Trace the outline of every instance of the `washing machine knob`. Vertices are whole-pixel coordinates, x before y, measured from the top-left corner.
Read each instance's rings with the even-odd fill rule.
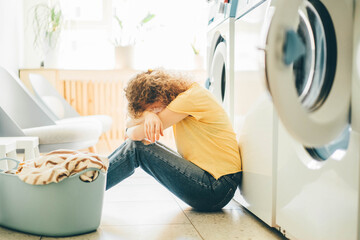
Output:
[[[292,30],[287,30],[285,34],[285,42],[283,48],[283,54],[284,52],[283,60],[286,65],[289,65],[293,63],[305,54],[306,52],[305,46],[301,38],[298,34],[298,33],[291,29]]]
[[[205,82],[205,87],[206,89],[210,89],[211,83],[210,78],[207,78]]]

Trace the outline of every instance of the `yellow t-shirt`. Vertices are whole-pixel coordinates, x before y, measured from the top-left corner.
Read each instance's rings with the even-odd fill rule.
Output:
[[[190,88],[176,97],[167,107],[170,111],[189,114],[188,116],[173,126],[176,144],[179,153],[183,157],[211,174],[217,179],[224,175],[235,173],[241,171],[241,162],[238,144],[236,140],[236,135],[233,130],[228,116],[222,107],[210,92],[195,82]]]

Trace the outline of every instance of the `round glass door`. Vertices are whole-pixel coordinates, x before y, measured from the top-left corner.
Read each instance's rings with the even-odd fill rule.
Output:
[[[336,1],[327,1],[325,6],[320,0],[278,0],[274,3],[275,9],[267,34],[265,53],[265,66],[266,82],[276,110],[284,126],[293,137],[309,149],[325,146],[335,141],[348,126],[349,118],[351,83],[351,49],[347,46],[351,45],[351,40],[345,36],[351,36],[351,27],[347,26],[347,21],[351,22],[351,16],[346,16],[346,21],[339,16],[330,15],[329,7],[338,10],[342,5]]]
[[[335,76],[337,53],[336,37],[332,21],[329,14],[324,5],[317,1],[307,1],[299,9],[299,23],[297,29],[297,33],[303,45],[305,50],[301,56],[293,62],[293,70],[296,89],[301,103],[307,111],[313,111],[320,107],[321,105],[326,99],[331,89],[333,81]]]
[[[293,70],[296,89],[302,106],[309,112],[314,111],[319,108],[326,99],[331,89],[335,75],[337,52],[336,37],[332,21],[326,8],[317,1],[310,1],[304,3],[299,9],[299,21],[297,33],[304,45],[305,53],[293,63]],[[312,158],[319,161],[324,161],[330,158],[337,159],[341,159],[345,154],[349,143],[350,131],[350,125],[348,125],[339,136],[328,144],[320,147],[305,148]]]
[[[210,77],[209,89],[215,96],[218,99],[220,103],[224,102],[225,98],[226,82],[227,75],[226,77],[226,46],[224,42],[220,42],[216,47],[213,58],[211,66]]]

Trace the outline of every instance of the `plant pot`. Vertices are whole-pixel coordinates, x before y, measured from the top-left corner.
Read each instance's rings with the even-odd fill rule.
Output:
[[[58,67],[59,59],[59,51],[54,49],[55,50],[50,51],[45,55],[44,62],[44,67],[47,68],[56,68]]]
[[[118,69],[132,69],[133,67],[133,62],[134,46],[129,46],[119,46],[115,47],[115,68]]]
[[[47,46],[44,46],[44,67],[47,68],[57,68],[59,64],[59,57],[60,47],[58,43],[55,47],[51,47],[47,44],[43,44]]]
[[[194,69],[197,70],[204,69],[204,60],[203,56],[199,55],[195,55],[193,59],[194,63]]]

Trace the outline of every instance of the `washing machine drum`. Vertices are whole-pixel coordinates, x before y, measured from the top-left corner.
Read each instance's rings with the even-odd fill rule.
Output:
[[[226,73],[226,46],[224,42],[220,42],[216,47],[214,53],[212,61],[210,68],[209,85],[209,90],[213,93],[220,103],[222,103],[225,101],[226,85],[227,79],[228,77]]]

